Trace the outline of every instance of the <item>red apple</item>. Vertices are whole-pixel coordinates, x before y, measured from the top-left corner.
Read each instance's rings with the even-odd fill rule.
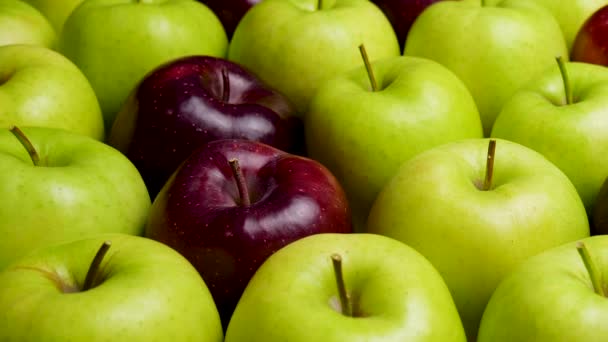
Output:
[[[577,61],[608,66],[608,4],[595,12],[592,16],[587,19],[579,31],[576,37],[572,48],[571,59]]]
[[[146,228],[146,236],[164,243],[175,249],[187,258],[198,270],[211,292],[220,313],[224,326],[226,326],[243,290],[258,267],[272,254],[284,246],[303,237],[320,233],[352,233],[349,207],[343,189],[331,173],[323,166],[314,160],[288,153],[258,142],[233,139],[215,141],[197,149],[176,171],[162,189],[154,201]],[[238,160],[240,170],[232,170],[230,160]]]
[[[221,21],[228,36],[231,37],[240,20],[243,16],[252,6],[261,1],[262,0],[198,0],[209,7],[217,16]]]

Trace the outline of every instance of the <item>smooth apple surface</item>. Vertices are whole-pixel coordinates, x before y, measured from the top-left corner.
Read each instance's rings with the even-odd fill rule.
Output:
[[[321,341],[333,342],[428,341],[466,341],[463,328],[448,289],[435,268],[421,255],[413,249],[395,240],[372,234],[319,234],[301,239],[285,247],[274,254],[262,265],[251,280],[238,304],[226,333],[226,342],[265,341],[287,341],[298,342]],[[346,316],[340,311],[339,298],[331,257],[335,253],[341,257],[344,282],[347,292],[351,295],[354,317]]]
[[[85,0],[23,0],[38,9],[49,21],[58,34],[62,31],[64,23],[75,8]]]
[[[304,149],[303,125],[293,106],[285,96],[270,88],[254,75],[237,64],[224,59],[207,56],[190,56],[174,60],[154,70],[141,81],[116,118],[108,142],[120,150],[131,160],[141,173],[152,197],[156,195],[173,172],[196,148],[214,140],[234,138],[259,141],[288,152],[299,152]]]
[[[261,143],[245,140],[225,139],[211,142],[197,149],[172,176],[154,200],[146,228],[146,236],[165,243],[183,254],[198,270],[210,289],[225,326],[241,294],[254,272],[268,256],[284,246],[305,236],[321,233],[348,233],[352,231],[349,206],[341,186],[326,168],[314,160],[290,154]],[[248,192],[250,205],[240,193],[230,163],[232,159],[237,159]]]
[[[598,10],[589,18],[585,22],[578,33],[572,51],[572,60],[577,61],[608,66],[608,4]]]
[[[30,44],[42,46],[50,48],[54,48],[57,40],[57,35],[55,31],[44,15],[35,8],[25,2],[18,0],[4,0],[0,2],[0,46],[15,44]]]

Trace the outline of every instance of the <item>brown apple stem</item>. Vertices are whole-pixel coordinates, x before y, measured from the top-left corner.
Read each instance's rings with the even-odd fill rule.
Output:
[[[231,159],[229,161],[238,190],[241,203],[242,206],[248,206],[251,204],[250,197],[245,179],[237,159]]]
[[[28,153],[32,161],[35,166],[40,166],[41,164],[40,158],[38,153],[34,146],[21,129],[16,126],[12,126],[10,129],[11,133],[15,136]]]
[[[359,47],[360,53],[362,57],[368,76],[370,80],[372,91],[378,91],[378,87],[377,84],[370,61],[369,60],[366,50],[363,44],[362,43]]]
[[[111,245],[111,241],[104,241],[100,248],[98,250],[96,254],[91,263],[86,275],[84,283],[82,289],[84,291],[88,290],[93,287],[95,279],[98,275],[100,266],[107,252]]]
[[[576,246],[578,252],[582,260],[589,275],[595,292],[599,295],[606,297],[606,291],[602,285],[602,281],[601,276],[596,264],[594,263],[590,253],[586,245],[582,242],[578,242]]]
[[[492,185],[493,176],[494,170],[494,164],[496,144],[496,140],[492,139],[489,141],[487,153],[486,166],[486,170],[485,177],[482,189],[483,191],[487,191],[491,189]]]
[[[570,82],[569,77],[566,66],[566,62],[564,60],[562,56],[557,56],[556,59],[562,77],[566,99],[566,104],[569,105],[573,103],[573,96]]]
[[[335,253],[331,255],[334,270],[340,302],[342,314],[346,316],[352,317],[353,316],[351,304],[347,292],[343,276],[342,265],[342,257],[338,254]]]
[[[222,68],[222,85],[223,87],[222,100],[224,103],[229,102],[230,96],[230,87],[227,70],[224,68]]]

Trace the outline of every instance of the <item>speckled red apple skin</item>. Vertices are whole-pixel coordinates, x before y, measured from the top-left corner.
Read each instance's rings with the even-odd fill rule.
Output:
[[[579,31],[573,45],[571,56],[571,60],[576,61],[608,66],[608,4],[598,10],[589,18],[588,18]]]

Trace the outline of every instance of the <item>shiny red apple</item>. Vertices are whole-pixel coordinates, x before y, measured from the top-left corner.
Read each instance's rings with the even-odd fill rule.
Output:
[[[228,36],[231,37],[240,20],[244,15],[252,6],[261,1],[262,0],[198,0],[209,7],[217,16],[221,21]]]
[[[198,149],[181,165],[154,200],[146,228],[146,236],[169,245],[187,258],[198,270],[211,292],[225,327],[249,280],[260,265],[273,253],[284,246],[303,237],[320,233],[352,233],[350,210],[343,189],[331,173],[321,164],[311,159],[287,153],[262,143],[244,140],[228,139],[213,141]],[[238,167],[230,164],[234,160],[238,161]]]
[[[576,37],[572,48],[571,59],[575,61],[583,62],[608,66],[608,4],[595,12],[592,16],[587,19],[579,31]]]
[[[302,121],[296,116],[295,110],[285,96],[270,88],[251,73],[236,63],[223,59],[206,56],[191,56],[175,60],[159,67],[144,78],[134,91],[118,115],[111,130],[108,143],[124,153],[138,169],[144,180],[151,196],[155,196],[171,174],[196,148],[213,140],[235,138],[259,141],[283,150],[296,153],[301,152],[304,144]]]

